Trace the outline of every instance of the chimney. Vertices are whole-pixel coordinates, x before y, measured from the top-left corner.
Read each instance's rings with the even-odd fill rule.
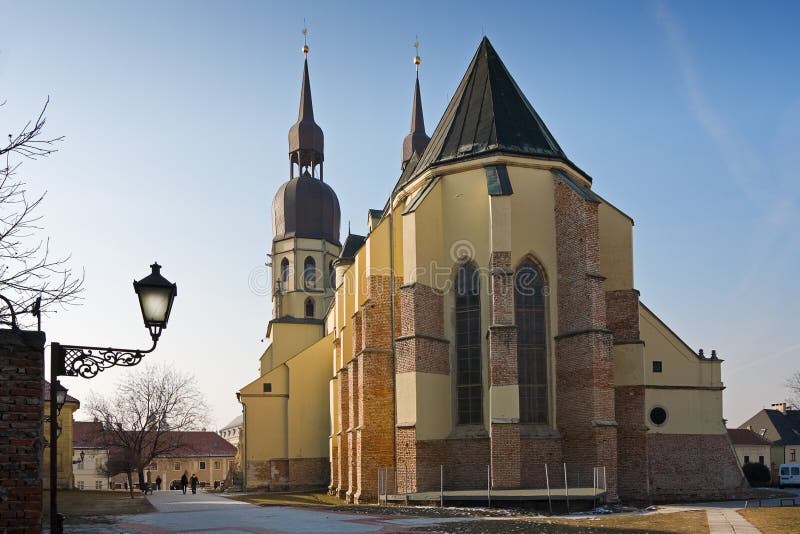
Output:
[[[786,403],[784,402],[780,402],[782,403],[773,403],[771,404],[771,408],[780,412],[784,414],[786,413],[787,407]]]

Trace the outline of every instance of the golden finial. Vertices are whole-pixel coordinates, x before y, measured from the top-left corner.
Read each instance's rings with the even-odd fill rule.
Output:
[[[301,32],[304,37],[304,44],[301,50],[306,57],[309,51],[309,48],[307,44],[307,38],[308,30],[305,23],[305,18],[304,20],[304,26],[301,30]]]
[[[421,59],[419,55],[419,43],[416,39],[413,45],[415,49],[414,63],[416,67],[417,72],[418,72],[420,63],[421,63]]]

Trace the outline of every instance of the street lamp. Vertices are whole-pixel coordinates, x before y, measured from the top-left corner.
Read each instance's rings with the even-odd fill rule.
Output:
[[[56,391],[55,400],[57,408],[57,413],[59,416],[66,401],[67,392],[68,390],[58,382],[56,382]]]
[[[166,329],[174,299],[177,294],[177,286],[169,281],[160,274],[161,265],[154,263],[151,267],[151,273],[143,279],[132,282],[138,298],[144,323],[150,334],[153,344],[151,348],[147,350],[74,345],[51,344],[51,363],[50,397],[58,400],[59,390],[58,376],[80,376],[84,378],[93,378],[100,372],[114,366],[134,366],[141,362],[142,357],[155,349],[162,330]],[[63,530],[63,521],[57,513],[57,417],[61,407],[51,401],[50,426],[50,530],[52,534],[61,534]],[[65,388],[62,397],[66,398]]]

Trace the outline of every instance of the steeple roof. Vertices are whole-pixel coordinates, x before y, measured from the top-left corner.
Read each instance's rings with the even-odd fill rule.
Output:
[[[564,153],[542,120],[517,85],[488,39],[484,37],[463,78],[434,132],[428,145],[415,169],[415,176],[436,165],[474,158],[497,152],[568,161]]]
[[[411,125],[410,132],[405,138],[403,144],[402,165],[404,169],[414,153],[422,154],[427,146],[430,140],[425,131],[424,120],[419,83],[419,77],[417,73],[412,109]]]
[[[300,104],[297,122],[290,128],[288,136],[290,159],[302,166],[308,165],[312,162],[317,165],[323,161],[324,153],[324,137],[322,129],[314,122],[314,117],[307,57],[304,62],[303,77],[301,87]]]

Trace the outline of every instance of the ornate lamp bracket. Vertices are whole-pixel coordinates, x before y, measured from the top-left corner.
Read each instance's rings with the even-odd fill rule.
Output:
[[[157,341],[155,339],[152,346],[149,350],[129,349],[122,349],[85,346],[62,345],[58,343],[52,343],[51,347],[53,362],[56,367],[56,375],[63,376],[80,376],[84,378],[93,378],[100,372],[112,367],[119,366],[131,367],[139,364],[144,356],[156,349]]]

